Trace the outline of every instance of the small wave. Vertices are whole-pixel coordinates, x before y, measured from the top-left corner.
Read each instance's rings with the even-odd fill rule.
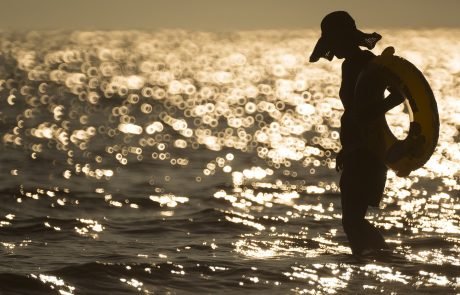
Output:
[[[42,295],[59,294],[58,291],[52,289],[51,287],[44,284],[38,280],[29,276],[9,273],[2,273],[0,276],[0,294],[5,295],[31,294]]]

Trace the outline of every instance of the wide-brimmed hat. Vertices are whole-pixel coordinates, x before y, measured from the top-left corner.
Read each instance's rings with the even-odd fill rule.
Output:
[[[335,11],[325,16],[321,23],[321,35],[310,57],[310,62],[315,62],[322,58],[328,59],[330,62],[333,58],[334,54],[331,49],[331,45],[333,42],[337,42],[337,39],[342,40],[345,38],[354,40],[358,46],[363,46],[369,49],[374,48],[376,43],[383,37],[376,32],[369,34],[363,32],[357,29],[354,19],[345,11]]]

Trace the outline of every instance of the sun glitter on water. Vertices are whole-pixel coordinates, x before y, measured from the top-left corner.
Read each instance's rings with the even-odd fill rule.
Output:
[[[328,254],[340,255],[349,253],[341,234],[335,154],[340,150],[339,135],[340,119],[343,109],[338,94],[340,83],[340,61],[309,64],[307,58],[318,35],[316,31],[271,32],[267,31],[234,33],[222,36],[210,33],[175,31],[152,32],[74,32],[70,35],[57,32],[30,32],[20,40],[5,34],[1,45],[3,64],[0,73],[0,114],[3,148],[24,151],[41,172],[50,170],[38,185],[32,181],[40,176],[33,163],[11,168],[9,177],[20,182],[17,203],[47,201],[51,208],[77,208],[80,202],[68,196],[85,186],[109,208],[139,212],[144,208],[159,207],[159,216],[165,220],[175,217],[177,210],[197,201],[187,195],[191,185],[214,184],[213,179],[227,179],[217,182],[207,202],[215,202],[222,219],[242,231],[231,243],[231,251],[243,259],[258,260],[322,257]],[[397,54],[413,62],[427,77],[437,98],[441,122],[439,145],[430,161],[407,178],[399,178],[390,171],[381,213],[370,211],[369,220],[388,233],[388,242],[411,262],[459,266],[459,189],[460,64],[459,31],[379,31],[385,38],[373,52],[378,53],[388,45],[394,46]],[[325,262],[312,264],[302,263],[288,266],[276,281],[263,280],[255,275],[241,278],[240,284],[272,284],[278,286],[283,278],[299,283],[291,289],[299,293],[340,293],[349,284],[352,276],[360,274],[378,281],[423,286],[459,286],[459,276],[422,270],[415,274],[406,274],[395,268],[375,263],[358,266],[349,263]],[[105,218],[77,217],[69,230],[79,237],[96,241],[113,230]],[[394,133],[402,138],[408,130],[407,116],[401,107],[388,113],[386,117]],[[434,239],[441,236],[456,247],[435,250],[415,247],[417,239]],[[71,294],[74,289],[57,276],[34,274],[35,278]],[[144,201],[116,194],[135,186],[149,184],[143,194]],[[43,222],[43,227],[56,233],[65,231],[66,227],[52,220]],[[120,282],[137,290],[144,286],[140,279],[121,277]],[[15,243],[7,241],[1,243],[6,251],[28,246],[29,239]],[[18,221],[12,212],[0,220],[0,228],[6,228]],[[187,275],[181,264],[174,264],[172,271],[181,276]],[[208,267],[213,271],[225,272],[230,268],[217,265]],[[223,248],[219,242],[205,241],[214,250]],[[384,290],[369,282],[362,290]],[[173,259],[162,252],[157,254],[159,260]],[[196,154],[206,155],[206,161],[197,160]],[[138,164],[150,165],[145,171]]]

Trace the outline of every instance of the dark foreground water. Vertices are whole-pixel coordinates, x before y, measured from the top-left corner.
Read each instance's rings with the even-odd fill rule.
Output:
[[[414,62],[426,75],[436,95],[441,119],[440,141],[431,161],[405,179],[390,173],[381,208],[369,210],[368,219],[382,231],[392,250],[374,257],[358,258],[352,256],[341,226],[341,208],[334,162],[339,148],[338,133],[342,107],[338,97],[341,62],[309,64],[307,58],[319,33],[315,31],[267,31],[220,34],[176,31],[136,32],[33,32],[26,34],[1,33],[0,78],[0,126],[2,143],[0,147],[0,294],[284,294],[288,293],[307,294],[455,294],[460,293],[460,183],[459,129],[460,125],[460,31],[381,31],[384,38],[375,53],[390,45],[396,46],[396,53]],[[403,138],[408,126],[407,114],[400,108],[387,114],[387,119],[397,137]]]

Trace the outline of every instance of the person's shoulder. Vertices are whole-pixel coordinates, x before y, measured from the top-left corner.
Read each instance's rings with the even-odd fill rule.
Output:
[[[342,64],[342,72],[346,72],[351,70],[357,67],[362,67],[364,63],[365,64],[371,61],[376,55],[372,52],[368,50],[361,50],[360,54],[354,58],[350,59],[345,59]]]
[[[377,56],[372,52],[369,50],[364,50],[363,52],[363,56],[365,56],[367,58],[371,59]]]

